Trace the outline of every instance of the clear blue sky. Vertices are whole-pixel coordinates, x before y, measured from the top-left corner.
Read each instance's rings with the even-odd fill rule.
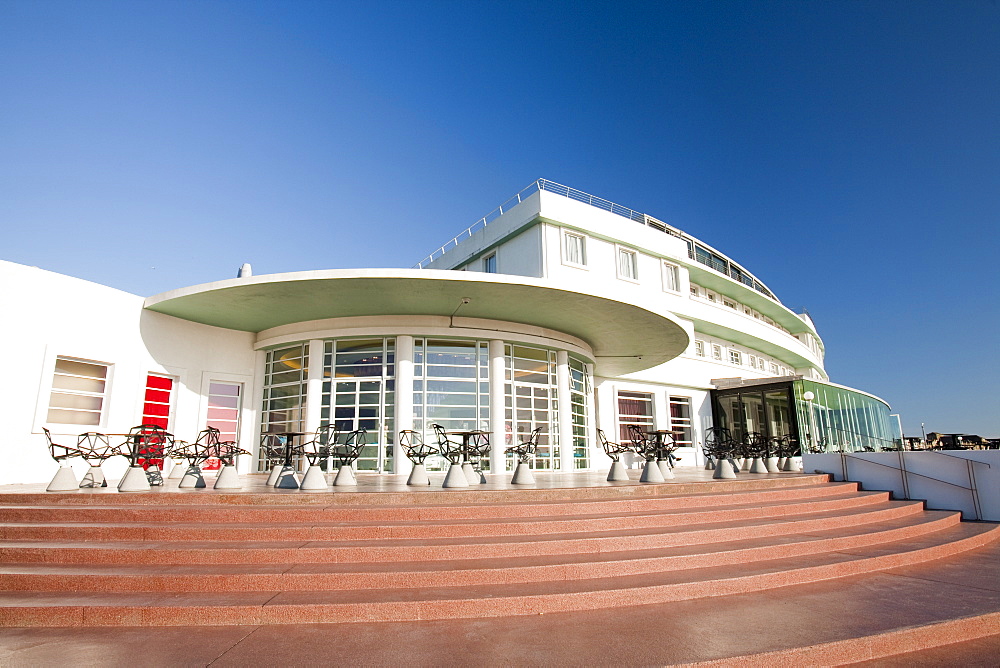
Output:
[[[1000,435],[1000,11],[996,0],[792,2],[127,2],[0,1],[0,258],[77,276],[143,295],[232,276],[248,260],[257,274],[325,268],[408,266],[539,176],[567,184],[666,220],[731,255],[769,285],[788,307],[810,311],[826,344],[831,379],[884,397],[902,414],[904,429]]]

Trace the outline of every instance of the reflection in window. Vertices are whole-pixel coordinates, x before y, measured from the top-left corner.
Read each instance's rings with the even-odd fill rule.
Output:
[[[677,292],[680,290],[679,270],[677,266],[666,262],[665,262],[663,264],[663,290]]]
[[[650,431],[653,427],[653,396],[649,393],[618,391],[618,398],[619,437],[622,442],[630,442],[632,437],[628,430],[628,425],[637,425],[644,431]]]

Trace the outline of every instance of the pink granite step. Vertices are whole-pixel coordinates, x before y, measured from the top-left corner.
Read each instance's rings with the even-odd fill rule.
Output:
[[[80,538],[74,541],[4,541],[0,548],[0,562],[97,563],[146,563],[154,559],[158,563],[299,563],[502,558],[548,554],[595,553],[705,543],[766,535],[783,535],[847,526],[859,526],[888,519],[904,517],[922,512],[922,505],[916,502],[884,502],[874,506],[762,519],[757,513],[726,521],[674,525],[649,529],[622,529],[599,532],[461,537],[438,537],[397,539],[373,537],[365,540],[305,541],[264,540],[227,542],[221,541],[87,541]]]
[[[802,500],[781,498],[762,500],[751,503],[625,511],[618,507],[612,512],[567,515],[533,516],[524,518],[492,517],[491,509],[483,509],[482,516],[472,519],[383,520],[366,522],[355,520],[334,521],[336,513],[321,517],[307,518],[288,515],[286,519],[242,518],[237,521],[207,513],[199,520],[185,509],[169,514],[165,510],[159,516],[136,518],[109,515],[107,519],[82,522],[62,519],[49,521],[39,518],[30,521],[10,519],[0,524],[0,540],[47,539],[77,539],[84,535],[87,539],[152,540],[246,540],[263,538],[265,534],[276,540],[307,540],[360,539],[376,537],[419,538],[454,536],[521,535],[594,531],[693,524],[751,517],[782,517],[811,512],[877,506],[889,498],[885,492],[852,492]]]
[[[308,591],[397,587],[403,588],[595,578],[610,574],[629,575],[747,563],[885,543],[925,535],[959,523],[956,513],[931,512],[868,524],[860,533],[857,525],[790,535],[775,534],[717,542],[646,550],[511,557],[498,564],[495,559],[477,559],[413,562],[389,562],[383,561],[299,564],[290,568],[285,564],[164,564],[151,575],[148,566],[136,564],[0,564],[0,590],[120,592],[151,591]]]
[[[509,584],[365,589],[296,592],[98,593],[0,592],[0,624],[11,626],[106,626],[162,626],[191,624],[209,618],[222,625],[249,624],[328,623],[488,617],[537,614],[667,602],[737,594],[866,573],[887,568],[916,564],[969,550],[996,540],[1000,527],[977,524],[959,524],[933,534],[874,546],[750,563],[614,577]]]

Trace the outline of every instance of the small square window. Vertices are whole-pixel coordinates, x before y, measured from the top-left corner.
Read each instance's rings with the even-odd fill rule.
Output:
[[[690,292],[692,296],[697,297],[699,296],[699,291],[698,286],[692,284],[691,286],[690,284]]]
[[[733,309],[737,309],[736,303],[732,301],[727,299],[723,299],[723,304],[728,307]]]
[[[778,375],[779,369],[778,370],[778,365],[774,363],[770,363],[770,372],[775,375]]]
[[[619,277],[634,281],[638,280],[637,269],[637,255],[635,251],[623,248],[618,248],[618,273]]]
[[[679,269],[677,266],[670,263],[664,262],[663,265],[663,289],[666,291],[678,292],[680,290]]]
[[[731,363],[735,365],[742,365],[742,355],[739,351],[731,350],[730,349],[729,354]]]
[[[587,262],[586,253],[586,241],[585,237],[581,235],[563,232],[563,262],[570,265],[581,266],[586,266]]]
[[[713,359],[722,361],[722,349],[720,345],[716,344],[712,344]]]
[[[486,273],[497,273],[497,263],[496,252],[490,255],[483,258],[483,271]]]
[[[696,340],[695,343],[695,354],[700,357],[705,357],[705,346],[704,341]]]

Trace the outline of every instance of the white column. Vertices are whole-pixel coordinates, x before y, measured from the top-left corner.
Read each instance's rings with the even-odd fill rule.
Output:
[[[490,384],[489,402],[490,412],[490,441],[491,445],[490,458],[490,470],[492,474],[501,474],[505,473],[506,459],[505,455],[506,443],[505,388],[506,380],[506,362],[503,340],[489,340],[489,348],[490,368],[489,372]]]
[[[304,431],[314,433],[320,426],[322,410],[322,388],[324,368],[324,340],[309,340],[308,347],[306,405]],[[311,437],[303,437],[305,441]]]
[[[568,353],[564,351],[556,351],[556,367],[558,402],[558,422],[560,453],[560,471],[565,472],[570,472],[574,470],[573,432],[571,398],[571,385]]]
[[[394,409],[395,421],[395,433],[393,437],[393,452],[394,474],[409,474],[412,469],[412,463],[406,456],[399,441],[399,431],[413,429],[413,391],[414,369],[414,338],[408,335],[396,336],[395,351],[395,405]]]
[[[603,451],[599,446],[599,440],[597,436],[597,395],[596,380],[594,376],[594,365],[589,363],[585,365],[586,380],[590,382],[589,391],[585,397],[588,421],[587,430],[587,436],[588,460],[590,469],[603,468],[596,466],[595,457],[604,455]],[[617,439],[610,439],[616,442]]]
[[[240,458],[239,469],[244,472],[257,473],[257,462],[259,457],[260,435],[264,428],[263,422],[265,413],[263,406],[264,387],[266,376],[266,364],[267,352],[258,349],[255,353],[255,370],[252,384],[247,394],[250,398],[250,407],[255,427],[251,443],[247,444],[244,438],[240,440],[245,444],[244,448],[251,453],[248,457]],[[244,415],[248,414],[244,411]]]

